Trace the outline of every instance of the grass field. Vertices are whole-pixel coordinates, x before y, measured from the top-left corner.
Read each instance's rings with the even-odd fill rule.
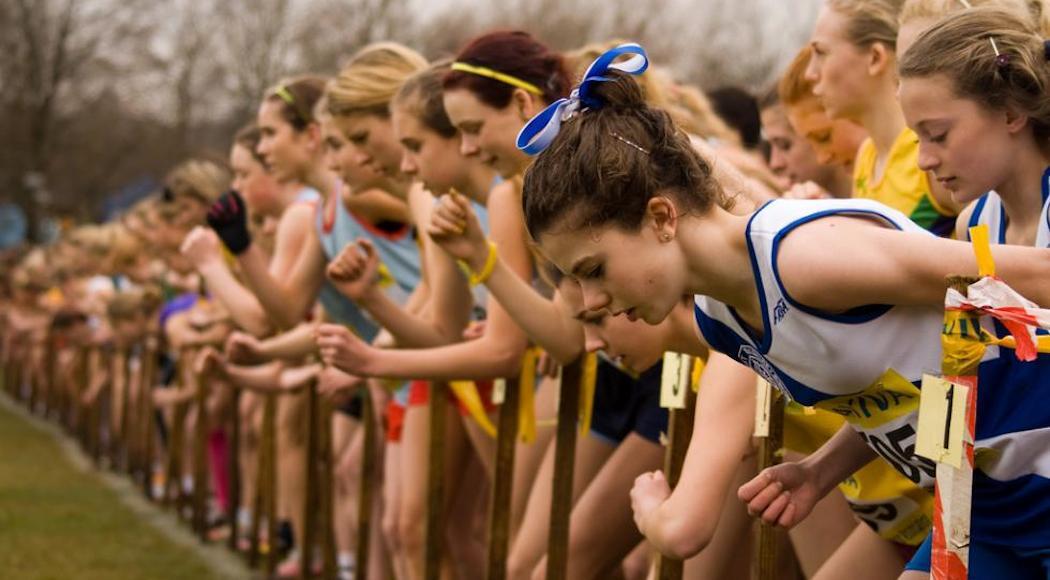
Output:
[[[210,568],[201,553],[186,542],[175,542],[148,522],[150,518],[163,519],[161,514],[142,513],[145,508],[135,509],[95,472],[78,468],[55,438],[12,411],[4,404],[0,404],[0,578],[21,580],[38,579],[84,580],[205,579],[225,577]]]

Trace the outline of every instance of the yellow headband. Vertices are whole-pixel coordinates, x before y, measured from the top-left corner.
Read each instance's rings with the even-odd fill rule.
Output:
[[[272,93],[277,96],[284,101],[290,106],[295,107],[295,101],[294,97],[288,90],[284,85],[279,85]]]
[[[542,96],[543,92],[540,88],[533,84],[513,76],[485,67],[472,65],[461,62],[453,62],[451,66],[451,70],[465,72],[499,81],[504,83],[524,90],[538,96]]]

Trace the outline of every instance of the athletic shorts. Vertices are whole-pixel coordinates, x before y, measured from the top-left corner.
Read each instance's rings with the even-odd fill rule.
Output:
[[[411,382],[408,397],[408,406],[420,406],[427,405],[429,401],[429,381],[416,380]],[[493,381],[474,381],[485,412],[492,412],[497,406],[492,403]],[[461,416],[466,417],[470,415],[469,410],[454,394],[450,393],[450,395],[454,401]]]
[[[620,444],[632,431],[650,442],[659,443],[661,433],[667,431],[668,411],[660,406],[660,397],[662,370],[662,362],[655,365],[635,379],[599,357],[591,422],[591,433],[614,445]]]
[[[971,541],[969,549],[969,580],[1050,580],[1050,549],[1026,549],[1006,547]],[[904,569],[929,573],[931,568],[932,534],[927,537]]]
[[[357,388],[348,400],[337,408],[339,412],[350,417],[360,420],[362,416],[363,400],[363,391]]]
[[[391,443],[395,443],[400,442],[402,435],[405,412],[405,407],[392,398],[387,404],[386,409],[386,440]]]

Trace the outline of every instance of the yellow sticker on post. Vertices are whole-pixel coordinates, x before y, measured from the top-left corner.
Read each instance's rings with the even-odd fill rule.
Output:
[[[963,445],[966,429],[966,412],[969,387],[951,382],[939,377],[924,374],[922,382],[915,453],[939,463],[944,463],[957,469],[962,467],[963,453]]]

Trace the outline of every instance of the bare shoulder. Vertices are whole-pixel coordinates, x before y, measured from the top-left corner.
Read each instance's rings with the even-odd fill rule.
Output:
[[[848,309],[858,305],[853,302],[861,295],[857,283],[868,276],[855,276],[859,272],[868,274],[867,270],[877,267],[877,261],[871,258],[879,253],[887,237],[900,233],[875,219],[849,216],[828,216],[799,226],[784,237],[774,258],[780,280],[788,294],[797,302],[816,308],[831,310]]]

